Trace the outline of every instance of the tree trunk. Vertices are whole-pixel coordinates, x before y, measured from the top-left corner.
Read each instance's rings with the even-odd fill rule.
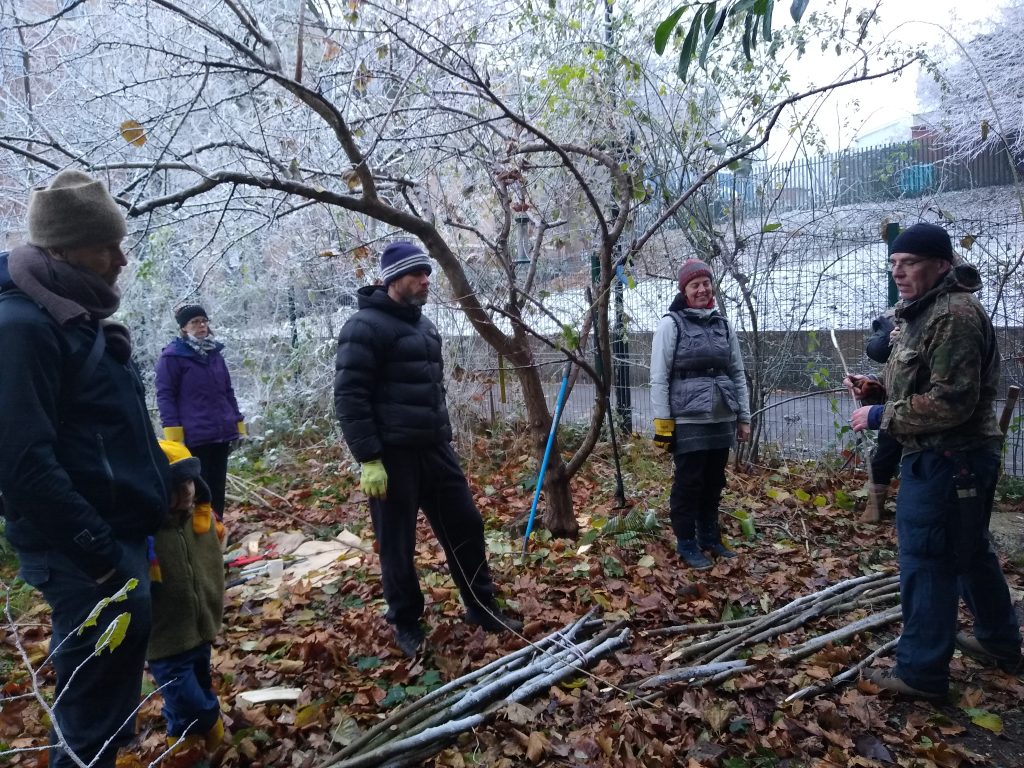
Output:
[[[574,513],[570,482],[564,461],[554,455],[553,446],[551,463],[546,474],[543,489],[547,505],[543,519],[544,525],[553,535],[574,538],[579,535],[579,525]]]
[[[551,450],[543,484],[545,510],[543,514],[543,525],[555,536],[575,538],[579,532],[579,525],[574,514],[569,475],[561,455],[558,438],[556,433]],[[518,365],[516,369],[523,393],[533,451],[538,458],[538,469],[543,460],[553,416],[548,408],[538,369],[531,365]]]

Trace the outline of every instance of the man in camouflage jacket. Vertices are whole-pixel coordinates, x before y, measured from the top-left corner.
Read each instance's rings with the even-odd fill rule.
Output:
[[[977,269],[966,264],[955,265],[949,234],[937,225],[917,223],[894,240],[890,262],[901,300],[896,309],[898,334],[884,372],[886,401],[856,409],[850,419],[854,430],[884,428],[903,445],[897,516],[903,632],[899,641],[894,670],[869,669],[864,676],[882,688],[917,698],[943,698],[948,693],[949,663],[955,647],[981,662],[1010,671],[1021,668],[1021,632],[997,557],[991,548],[988,529],[1001,456],[1002,437],[993,409],[999,374],[999,356],[992,324],[974,293],[982,287]],[[956,630],[960,594],[974,618],[974,635]],[[870,399],[872,387],[863,376],[849,377],[855,393]]]

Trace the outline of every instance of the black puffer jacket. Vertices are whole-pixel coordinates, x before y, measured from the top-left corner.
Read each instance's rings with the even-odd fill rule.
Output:
[[[871,360],[883,364],[887,362],[891,351],[890,336],[895,327],[893,310],[889,310],[873,320],[872,325],[872,334],[866,343],[865,352]]]
[[[452,433],[445,398],[440,335],[432,322],[423,316],[420,308],[398,304],[392,300],[382,286],[365,286],[357,292],[359,310],[346,322],[340,333],[336,360],[335,405],[345,440],[357,461],[364,462],[380,457],[384,445],[427,446],[451,441]]]
[[[0,480],[6,524],[6,537],[18,551],[59,550],[95,578],[116,567],[122,554],[115,538],[142,538],[156,531],[168,510],[169,466],[159,447],[145,406],[143,386],[133,362],[116,360],[109,346],[88,378],[75,382],[99,329],[95,323],[75,323],[62,328],[41,307],[12,286],[4,256],[0,261],[0,292],[7,294],[0,302],[0,359],[4,368],[0,380]]]

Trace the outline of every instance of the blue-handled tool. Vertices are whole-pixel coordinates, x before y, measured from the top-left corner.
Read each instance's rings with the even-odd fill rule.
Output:
[[[567,361],[564,368],[560,389],[556,400],[554,413],[544,454],[537,480],[533,499],[525,533],[523,547],[523,554],[525,555],[532,530],[543,481],[564,403],[565,396],[572,365],[572,361]]]

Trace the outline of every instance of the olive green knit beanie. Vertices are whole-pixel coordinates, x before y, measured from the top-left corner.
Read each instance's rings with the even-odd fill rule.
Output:
[[[78,170],[70,169],[59,172],[48,187],[32,190],[28,206],[28,242],[43,248],[59,248],[101,245],[122,240],[127,230],[124,216],[103,183]]]

